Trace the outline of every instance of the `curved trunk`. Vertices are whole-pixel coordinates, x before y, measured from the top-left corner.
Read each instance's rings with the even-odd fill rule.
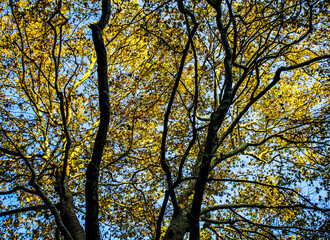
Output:
[[[85,224],[86,238],[89,240],[97,240],[101,239],[99,227],[99,211],[98,186],[100,166],[103,155],[103,151],[105,146],[110,118],[110,108],[109,95],[108,76],[107,53],[103,38],[103,30],[107,25],[110,18],[111,10],[110,0],[102,0],[102,14],[100,20],[96,23],[91,25],[94,47],[96,52],[97,58],[98,87],[99,97],[100,121],[94,144],[92,158],[87,167],[86,176],[85,197],[86,195],[86,220]]]

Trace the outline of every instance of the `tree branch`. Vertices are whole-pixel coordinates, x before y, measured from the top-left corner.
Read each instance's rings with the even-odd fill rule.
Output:
[[[33,206],[27,207],[11,210],[6,211],[4,212],[0,212],[0,217],[6,216],[14,214],[27,212],[30,211],[38,211],[46,209],[48,209],[48,207],[44,205],[36,205],[38,206]]]

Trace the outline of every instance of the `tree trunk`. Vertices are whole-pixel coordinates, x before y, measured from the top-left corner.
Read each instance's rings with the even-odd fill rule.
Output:
[[[60,202],[57,206],[58,210],[59,210],[61,219],[64,225],[74,240],[85,240],[85,232],[76,215],[74,208],[73,196],[68,186],[68,178],[67,174],[64,178],[64,181],[62,181],[62,175],[60,171],[60,169],[56,174],[56,184],[55,189],[59,195],[60,197]]]
[[[99,209],[98,186],[100,166],[102,160],[108,129],[110,118],[110,104],[109,97],[108,74],[107,53],[103,38],[103,30],[107,25],[110,18],[111,10],[110,0],[102,0],[102,14],[100,20],[96,23],[91,25],[94,47],[96,52],[97,58],[98,88],[99,98],[100,120],[97,133],[94,144],[92,158],[87,167],[86,176],[85,194],[86,198],[86,221],[85,223],[86,239],[91,240],[97,240],[101,239],[99,225]]]
[[[190,227],[189,225],[188,214],[186,210],[184,210],[178,214],[178,216],[173,219],[164,236],[163,240],[183,240],[184,237],[187,232],[189,232]]]
[[[68,196],[61,198],[60,206],[59,207],[61,219],[73,238],[73,239],[78,240],[84,240],[85,238],[85,233],[76,215],[74,210],[73,197],[71,193],[71,191],[69,195],[70,196]]]

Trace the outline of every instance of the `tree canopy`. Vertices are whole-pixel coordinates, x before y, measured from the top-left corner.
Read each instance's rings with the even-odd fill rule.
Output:
[[[330,129],[329,2],[320,0],[235,0],[177,1],[57,0],[9,0],[0,2],[0,55],[0,234],[5,239],[58,239],[73,240],[122,239],[191,239],[325,239],[330,236]]]

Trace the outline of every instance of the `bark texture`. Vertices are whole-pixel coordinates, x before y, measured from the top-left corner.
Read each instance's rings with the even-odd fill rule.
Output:
[[[73,196],[68,186],[68,178],[66,174],[65,177],[64,181],[62,181],[62,177],[60,173],[60,171],[58,171],[56,178],[56,186],[55,188],[58,193],[60,197],[60,202],[61,203],[57,204],[57,207],[60,212],[60,216],[63,223],[66,228],[74,240],[85,240],[85,232],[78,219],[75,212],[74,207]],[[66,236],[65,239],[67,239]]]
[[[183,239],[185,235],[189,230],[190,229],[187,215],[187,211],[182,211],[173,219],[169,227],[166,232],[164,237],[163,240],[183,240]]]

